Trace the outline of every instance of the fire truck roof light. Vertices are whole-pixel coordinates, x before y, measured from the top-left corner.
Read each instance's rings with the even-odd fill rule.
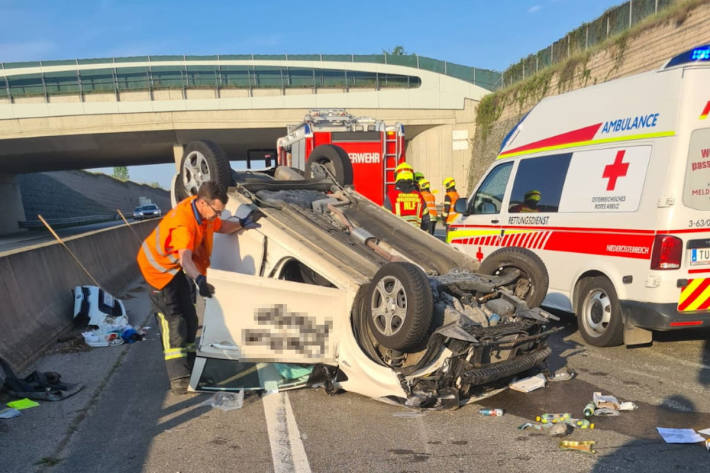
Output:
[[[682,64],[702,62],[706,62],[710,61],[710,44],[706,44],[686,51],[670,59],[664,68],[668,68]]]

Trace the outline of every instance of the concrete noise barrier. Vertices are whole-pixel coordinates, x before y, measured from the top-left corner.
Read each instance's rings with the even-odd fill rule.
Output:
[[[22,370],[37,359],[64,332],[72,326],[73,310],[73,288],[78,285],[91,284],[90,279],[73,259],[67,250],[56,241],[17,251],[9,252],[0,257],[0,296],[4,299],[0,316],[0,354],[15,370]],[[139,276],[136,256],[140,243],[131,229],[124,225],[65,238],[66,244],[104,289],[118,297],[128,284]],[[145,238],[157,224],[158,219],[130,224],[140,238]]]

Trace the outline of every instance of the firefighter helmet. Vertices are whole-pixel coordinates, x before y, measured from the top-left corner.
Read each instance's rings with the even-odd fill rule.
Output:
[[[401,162],[395,169],[395,173],[397,174],[403,171],[406,171],[413,172],[413,168],[410,164],[406,162]]]
[[[417,183],[418,182],[423,179],[424,179],[424,174],[420,172],[416,171],[418,172],[414,172],[414,179]]]
[[[430,182],[428,179],[424,178],[418,181],[421,190],[429,190],[430,188]]]
[[[538,202],[541,200],[541,192],[538,190],[531,190],[527,192],[526,192],[524,196],[524,201],[531,200]]]
[[[397,182],[405,180],[413,180],[414,176],[412,172],[407,170],[405,170],[397,173],[395,181]]]
[[[456,184],[454,178],[450,177],[449,177],[445,179],[444,179],[443,183],[446,190],[448,190],[454,188]]]

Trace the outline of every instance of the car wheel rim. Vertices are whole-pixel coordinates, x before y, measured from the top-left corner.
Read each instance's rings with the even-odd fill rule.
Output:
[[[195,196],[201,184],[207,181],[211,180],[211,176],[208,163],[206,157],[198,151],[191,151],[185,158],[183,162],[183,170],[182,174],[183,184],[187,192]]]
[[[407,304],[407,296],[402,283],[395,277],[389,276],[381,279],[377,284],[373,293],[371,304],[371,312],[375,328],[381,334],[387,336],[394,336],[402,330],[403,324],[406,318]]]
[[[596,337],[603,335],[608,328],[611,320],[612,310],[611,302],[609,296],[602,290],[593,290],[586,296],[582,312],[582,321],[589,335]]]

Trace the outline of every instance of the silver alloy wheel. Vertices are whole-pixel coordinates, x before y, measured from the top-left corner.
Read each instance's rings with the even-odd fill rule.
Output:
[[[582,307],[582,322],[586,328],[589,335],[594,337],[598,337],[604,334],[607,330],[611,321],[612,311],[612,306],[610,297],[604,290],[596,289],[589,292],[585,297]]]
[[[184,188],[189,194],[196,195],[201,184],[212,179],[207,159],[200,151],[191,151],[184,159],[182,165],[182,177]]]
[[[406,318],[407,306],[407,296],[403,284],[398,278],[391,276],[386,276],[379,280],[372,295],[371,306],[371,315],[376,329],[385,336],[391,336],[397,334],[401,329]]]

